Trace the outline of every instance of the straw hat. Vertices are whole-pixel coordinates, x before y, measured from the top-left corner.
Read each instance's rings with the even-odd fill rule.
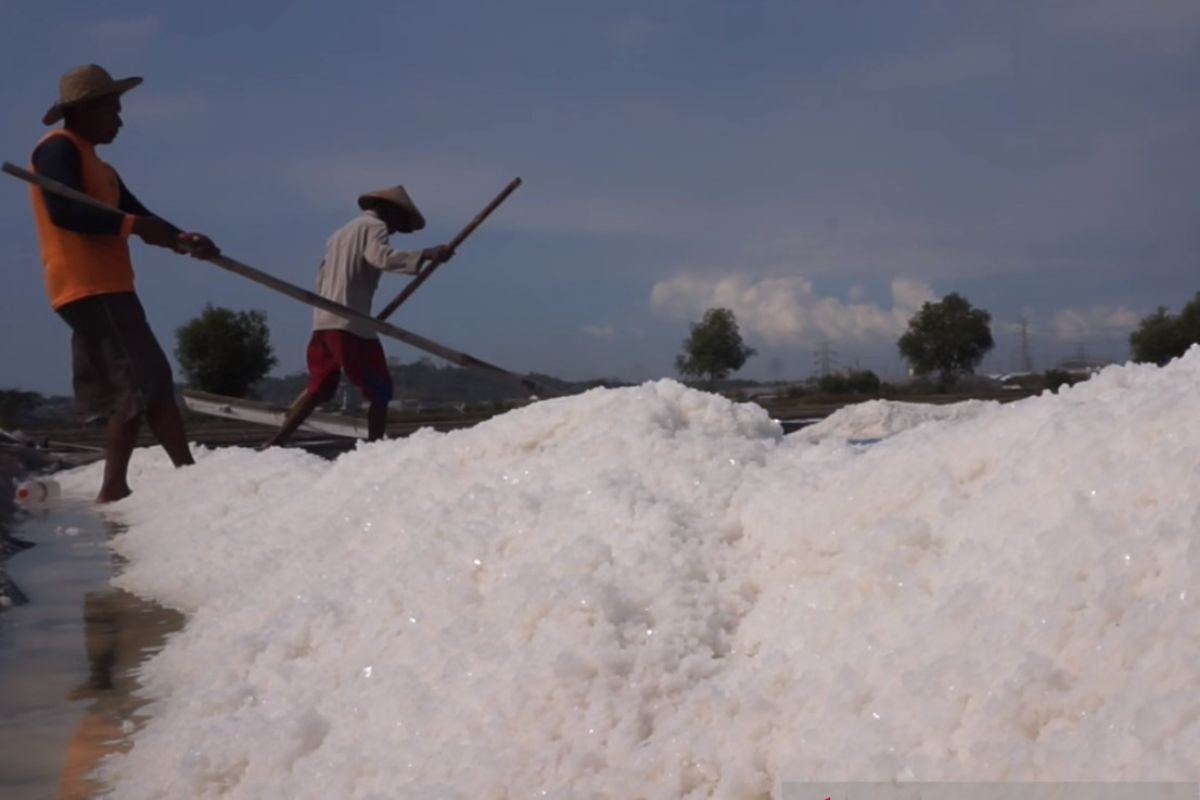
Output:
[[[408,217],[413,231],[420,230],[425,227],[425,220],[406,191],[402,186],[398,185],[393,187],[366,193],[357,198],[359,207],[365,210],[380,202],[388,203],[405,213]]]
[[[129,77],[115,81],[106,70],[94,63],[74,68],[64,73],[59,82],[59,99],[45,114],[42,121],[46,125],[51,125],[61,120],[68,108],[112,94],[122,94],[144,82],[142,77]]]

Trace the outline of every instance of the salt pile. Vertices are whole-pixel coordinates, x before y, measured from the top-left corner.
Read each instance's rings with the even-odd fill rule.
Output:
[[[1194,780],[1200,763],[1199,609],[1200,349],[1167,367],[1115,366],[1077,387],[1012,404],[922,411],[883,403],[840,413],[815,429],[785,438],[764,412],[665,381],[536,404],[468,430],[363,446],[332,464],[297,452],[229,450],[200,453],[197,466],[173,471],[156,452],[138,450],[130,478],[137,494],[105,511],[131,525],[116,545],[131,561],[121,585],[187,612],[190,622],[146,668],[145,680],[159,703],[130,751],[107,764],[117,798],[510,798],[777,797],[782,780]],[[92,493],[98,467],[60,476],[67,492]],[[866,429],[889,437],[865,449],[846,441]]]

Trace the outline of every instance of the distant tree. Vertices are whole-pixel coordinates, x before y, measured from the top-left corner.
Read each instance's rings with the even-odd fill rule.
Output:
[[[1200,343],[1200,293],[1197,293],[1182,309],[1178,318],[1179,334],[1182,341],[1184,353],[1193,344]]]
[[[897,342],[901,354],[918,377],[937,373],[941,390],[946,392],[960,374],[972,374],[984,357],[994,346],[990,328],[990,313],[974,308],[967,299],[956,293],[951,293],[938,302],[928,302],[910,319],[907,330]]]
[[[255,310],[238,312],[208,304],[200,315],[178,329],[176,354],[183,372],[189,384],[205,391],[235,397],[243,397],[249,387],[268,373],[277,362],[269,341],[269,332],[264,311]]]
[[[1178,316],[1170,314],[1166,308],[1161,306],[1154,312],[1142,319],[1130,336],[1130,343],[1133,359],[1138,362],[1146,362],[1164,365],[1171,360],[1184,354],[1191,345],[1200,342],[1200,292],[1183,307]]]
[[[1185,351],[1176,317],[1168,312],[1165,307],[1160,306],[1151,314],[1142,319],[1129,338],[1133,361],[1154,363],[1162,366]]]
[[[684,376],[698,378],[710,383],[720,380],[741,368],[756,351],[744,344],[733,312],[724,308],[711,308],[706,311],[702,320],[691,325],[689,337],[683,341],[683,351],[675,360],[676,369]]]
[[[881,382],[878,376],[872,370],[856,370],[849,373],[847,377],[848,385],[851,392],[863,394],[869,394],[879,392],[881,388]]]
[[[0,427],[11,428],[18,426],[24,423],[43,401],[43,397],[38,392],[26,391],[15,389],[2,389],[0,393]]]
[[[833,372],[822,376],[817,381],[817,387],[819,391],[828,394],[845,394],[850,392],[846,376],[840,373]]]

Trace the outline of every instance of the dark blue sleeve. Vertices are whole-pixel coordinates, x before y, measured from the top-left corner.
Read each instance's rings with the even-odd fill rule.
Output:
[[[51,220],[56,226],[78,233],[89,235],[119,235],[124,218],[123,214],[103,210],[41,190]],[[64,136],[53,136],[45,141],[34,151],[32,159],[36,173],[57,181],[82,192],[83,188],[81,156],[74,143]],[[122,201],[127,193],[122,186]]]
[[[119,207],[124,212],[138,216],[156,216],[149,210],[131,193],[123,182],[118,178],[120,186],[120,196]]]

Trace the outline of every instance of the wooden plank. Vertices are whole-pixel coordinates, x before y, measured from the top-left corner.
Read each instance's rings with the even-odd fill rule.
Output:
[[[187,389],[182,392],[184,403],[190,410],[214,416],[259,424],[277,429],[284,421],[288,409],[279,406]],[[301,429],[331,435],[363,439],[367,438],[366,420],[341,415],[315,412],[302,424]]]

